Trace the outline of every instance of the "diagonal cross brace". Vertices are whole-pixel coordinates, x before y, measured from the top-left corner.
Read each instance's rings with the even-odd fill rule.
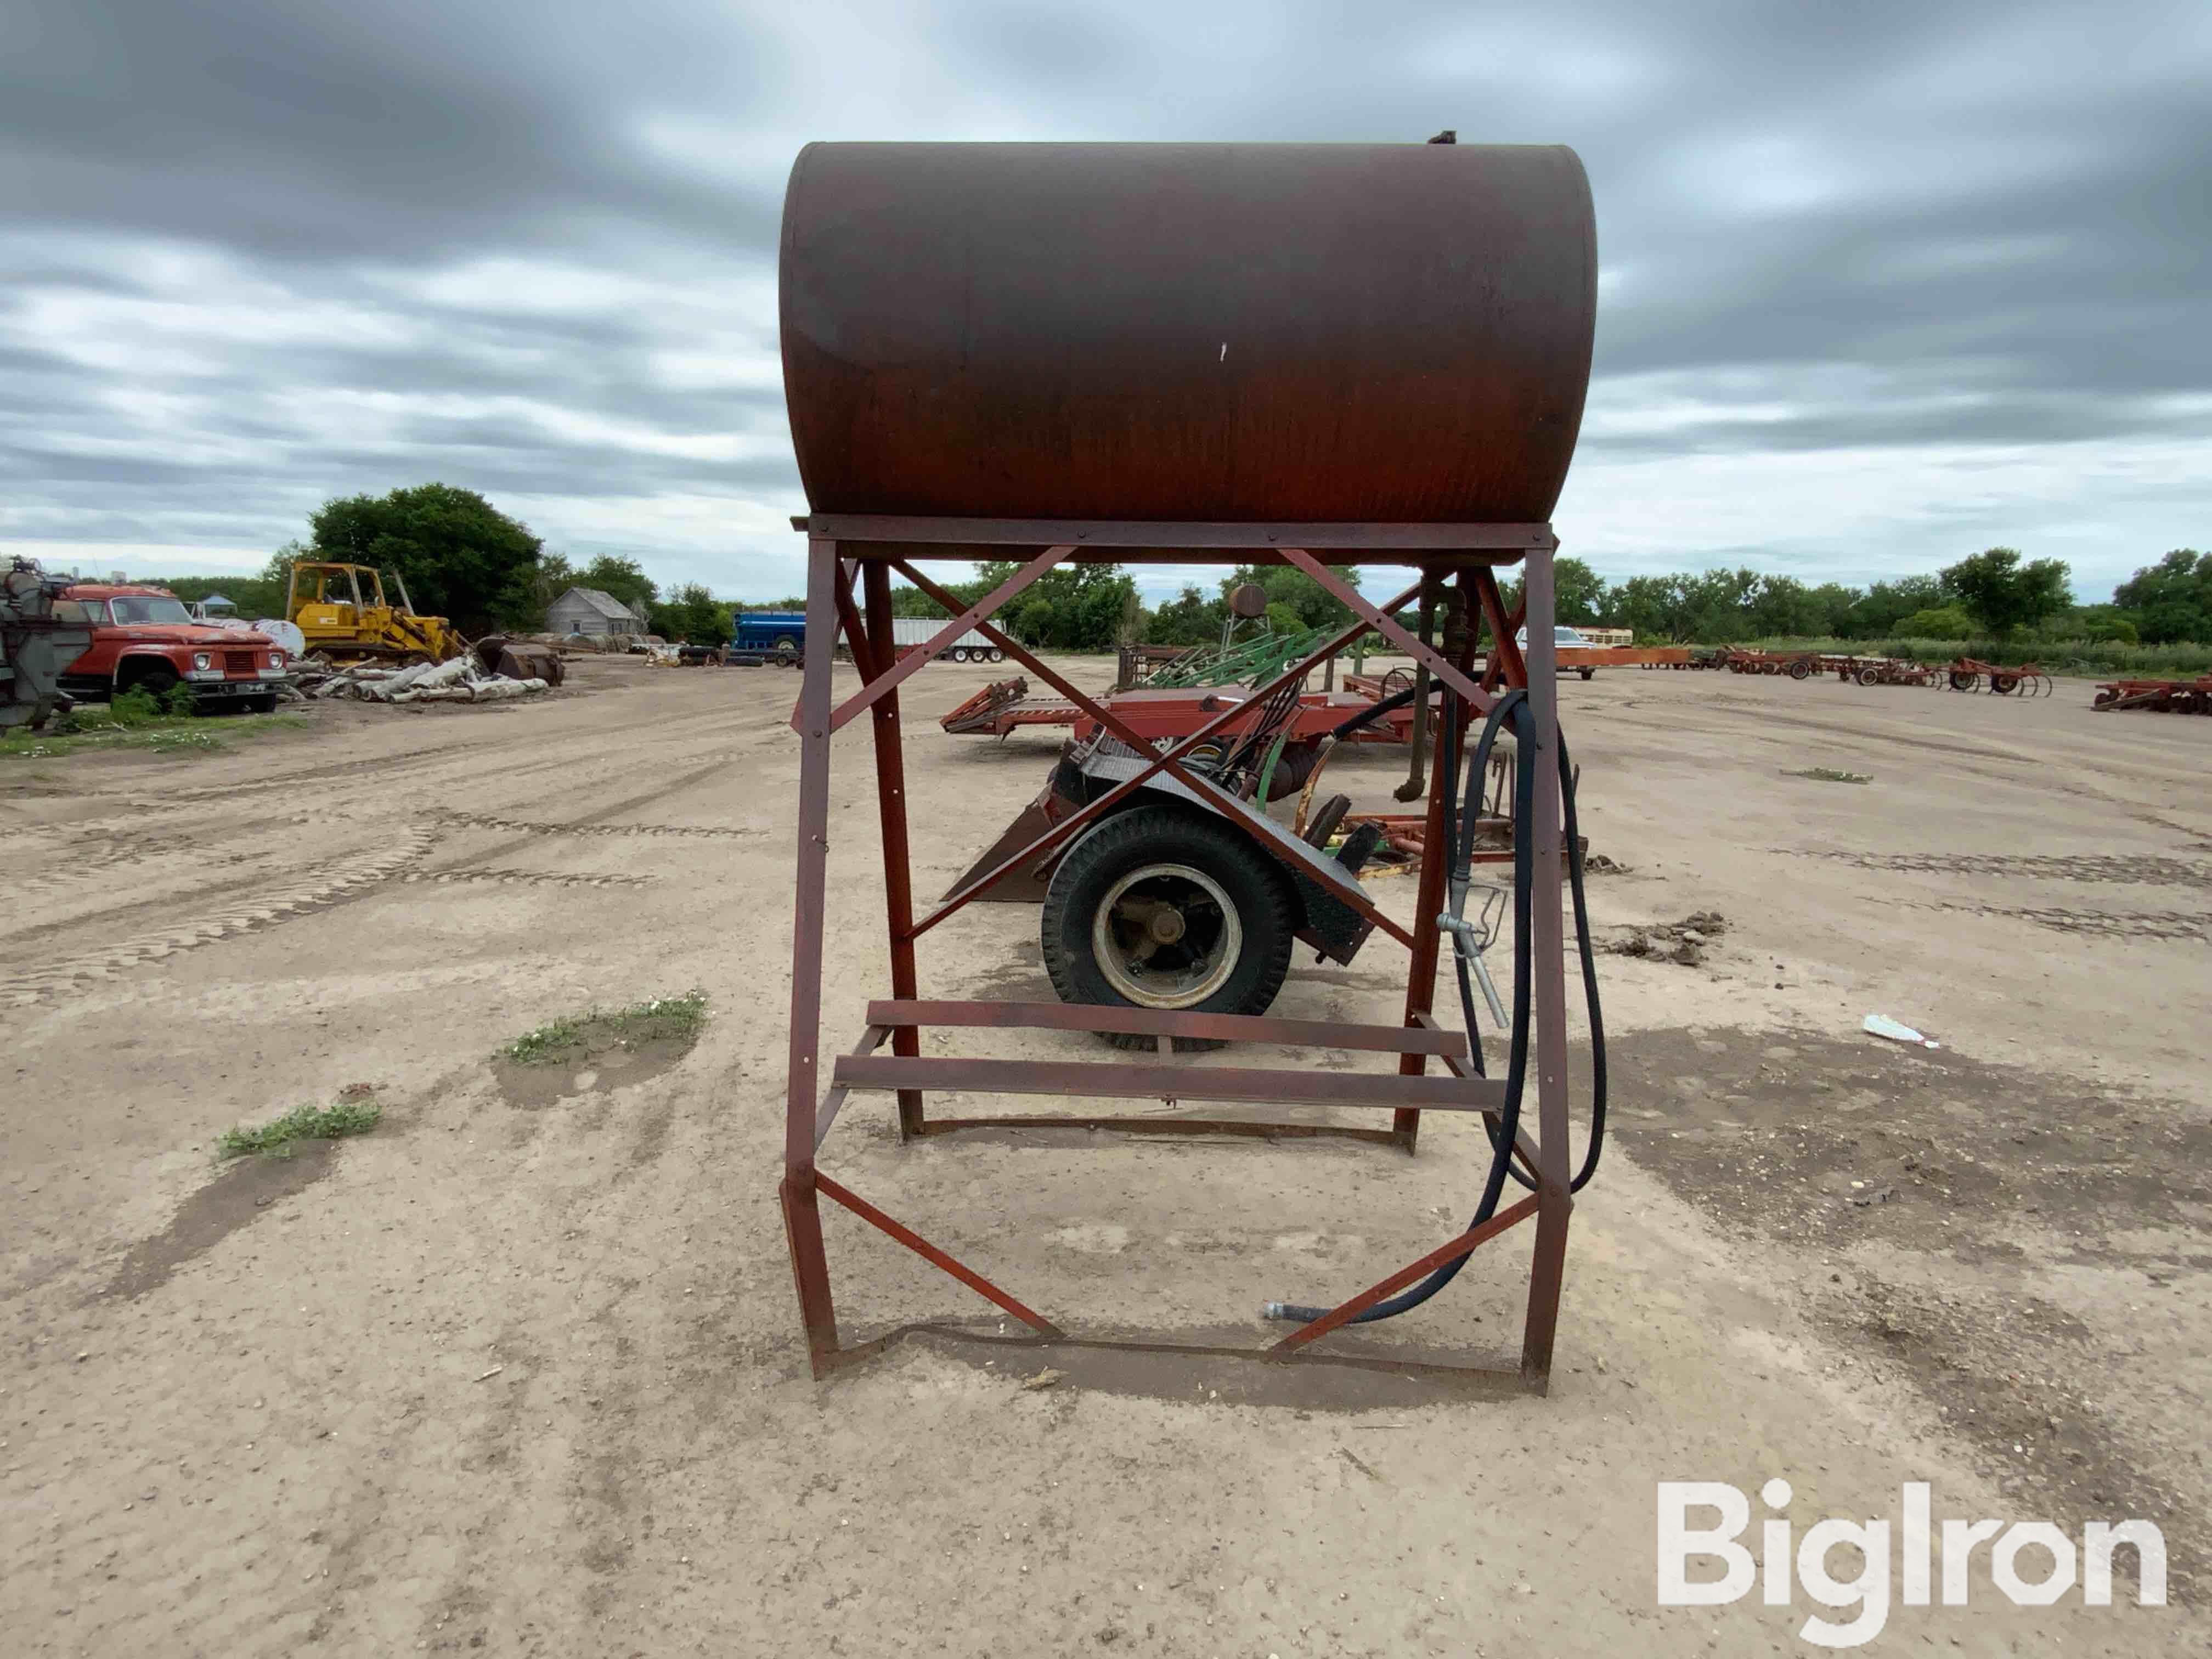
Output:
[[[1279,550],[1283,556],[1320,584],[1323,588],[1450,687],[1477,712],[1487,714],[1497,700],[1480,688],[1440,653],[1430,647],[1362,597],[1357,591],[1303,548],[1284,547]]]
[[[1072,544],[1048,547],[996,589],[958,615],[922,647],[888,665],[884,672],[839,707],[830,717],[829,729],[833,734],[933,659],[939,652],[970,629],[979,621],[992,615],[1075,550]]]
[[[1093,820],[1202,742],[1253,713],[1273,690],[1303,676],[1366,629],[1364,622],[1346,627],[1263,687],[1255,688],[1248,700],[1229,708],[1152,759],[1143,770],[1052,827],[990,871],[944,900],[936,909],[914,926],[913,935],[918,937],[969,903],[1011,871],[1031,864],[1083,825]],[[1418,582],[1390,602],[1393,609],[1409,602],[1419,592]],[[1404,940],[1404,931],[1392,924],[1388,930]]]
[[[1285,1358],[1303,1345],[1341,1327],[1398,1291],[1448,1263],[1460,1258],[1536,1212],[1540,1200],[1533,1194],[1388,1277],[1373,1286],[1285,1336],[1268,1351],[1271,1355]]]
[[[1495,683],[1509,687],[1527,687],[1528,682],[1526,665],[1516,637],[1525,608],[1518,608],[1510,615],[1507,614],[1494,573],[1486,570],[1462,574],[1462,585],[1472,586],[1493,641],[1483,678],[1486,688]]]
[[[1055,1338],[1066,1334],[1060,1328],[878,1209],[817,1171],[813,1182],[820,1192],[1044,1335]]]
[[[1003,632],[987,623],[978,623],[979,630],[1074,703],[1079,709],[1139,753],[1151,750],[1151,743],[1108,708],[1093,700]],[[1169,774],[1233,820],[1249,820],[1260,815],[1249,804],[1230,793],[1212,780],[1191,772],[1170,757],[1163,764]],[[1340,902],[1410,947],[1413,936],[1357,890],[1335,895]],[[894,567],[927,596],[950,609],[952,597],[908,564],[894,561]],[[1270,838],[1257,833],[1253,839],[1294,872],[1298,867]]]

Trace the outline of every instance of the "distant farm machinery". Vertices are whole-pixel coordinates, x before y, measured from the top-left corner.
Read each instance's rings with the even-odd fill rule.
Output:
[[[1720,664],[1734,673],[1782,675],[1803,682],[1818,674],[1834,673],[1840,681],[1867,686],[1883,685],[1941,688],[1967,693],[1984,689],[1996,696],[2042,696],[2052,694],[2054,679],[2038,662],[2003,665],[1962,656],[1946,665],[1931,665],[1909,659],[1806,652],[1773,652],[1746,647],[1727,647],[1720,655]]]
[[[2212,715],[2212,674],[2192,680],[2124,680],[2099,684],[2092,706],[2098,710],[2143,710]]]
[[[1839,679],[1864,686],[1889,685],[1933,688],[1942,685],[1944,671],[1937,666],[1898,659],[1845,657],[1831,659]]]
[[[1999,665],[1962,656],[1950,665],[1947,676],[1950,690],[1970,692],[1985,687],[1990,692],[2001,696],[2017,694],[2022,698],[2051,695],[2054,688],[2053,678],[2036,662],[2014,665]]]

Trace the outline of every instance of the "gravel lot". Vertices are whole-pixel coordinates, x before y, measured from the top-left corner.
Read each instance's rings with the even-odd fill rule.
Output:
[[[1793,1652],[1812,1605],[1655,1606],[1654,1482],[1791,1480],[1790,1518],[1897,1516],[1902,1481],[1931,1481],[1937,1516],[2157,1520],[2169,1541],[2173,1607],[2014,1610],[1977,1571],[1968,1607],[1895,1608],[1874,1651],[2138,1655],[2203,1651],[2212,1112],[2204,1057],[2212,960],[2212,721],[2090,712],[2085,682],[2041,702],[1691,673],[1613,672],[1561,686],[1592,848],[1626,867],[1591,881],[1608,944],[1705,913],[1699,948],[1603,957],[1618,1133],[1576,1217],[1553,1395],[1498,1401],[1360,1373],[1030,1351],[951,1336],[907,1340],[825,1387],[807,1379],[776,1208],[798,746],[784,725],[798,677],[773,670],[665,671],[586,660],[565,692],[526,707],[310,709],[307,725],[209,756],[82,755],[0,769],[9,901],[0,911],[0,1626],[18,1654],[823,1654],[1461,1655]],[[1262,1299],[1334,1300],[1449,1236],[1480,1176],[1480,1130],[1431,1115],[1418,1155],[1319,1143],[1170,1145],[1015,1133],[897,1146],[886,1097],[855,1097],[823,1167],[1063,1323],[1249,1344]],[[948,738],[933,720],[994,672],[934,665],[906,699],[919,890],[939,891],[1038,788],[1056,740]],[[886,983],[865,721],[839,741],[825,1042],[842,1049]],[[608,1056],[551,1087],[521,1087],[492,1055],[550,1018],[698,986],[713,1012],[689,1053]],[[846,1217],[830,1238],[848,1333],[974,1317],[983,1304]],[[923,994],[1048,996],[1031,908],[969,908],[922,945]],[[1516,1336],[1526,1240],[1492,1251],[1377,1351],[1497,1347]],[[216,1133],[369,1084],[386,1115],[362,1138],[219,1168]],[[1295,966],[1277,1012],[1389,1021],[1399,965],[1382,939],[1349,970]],[[1373,747],[1333,764],[1332,785],[1383,809],[1404,756]],[[942,1033],[924,1051],[1092,1054],[1080,1037]],[[1942,1039],[1932,1052],[1860,1035],[1865,1013],[1890,1013]],[[1403,917],[1412,884],[1376,884]]]

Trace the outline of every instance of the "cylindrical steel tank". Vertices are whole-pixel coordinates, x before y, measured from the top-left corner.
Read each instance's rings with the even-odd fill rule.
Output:
[[[1547,520],[1571,459],[1589,373],[1596,274],[1592,200],[1580,160],[1566,147],[1401,144],[815,143],[800,152],[787,191],[781,260],[781,338],[792,434],[808,500],[815,512],[1031,519],[1523,523]]]

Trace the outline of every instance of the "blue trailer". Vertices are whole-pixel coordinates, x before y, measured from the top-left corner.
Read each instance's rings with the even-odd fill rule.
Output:
[[[803,613],[739,611],[734,616],[732,649],[796,659],[803,650],[805,634],[805,618]]]
[[[803,652],[806,630],[804,613],[738,612],[735,617],[732,650],[783,663],[795,663]],[[1005,653],[981,633],[971,629],[943,652],[943,657],[955,663],[1002,662]],[[944,618],[894,618],[894,644],[902,651],[928,642],[945,625]]]

